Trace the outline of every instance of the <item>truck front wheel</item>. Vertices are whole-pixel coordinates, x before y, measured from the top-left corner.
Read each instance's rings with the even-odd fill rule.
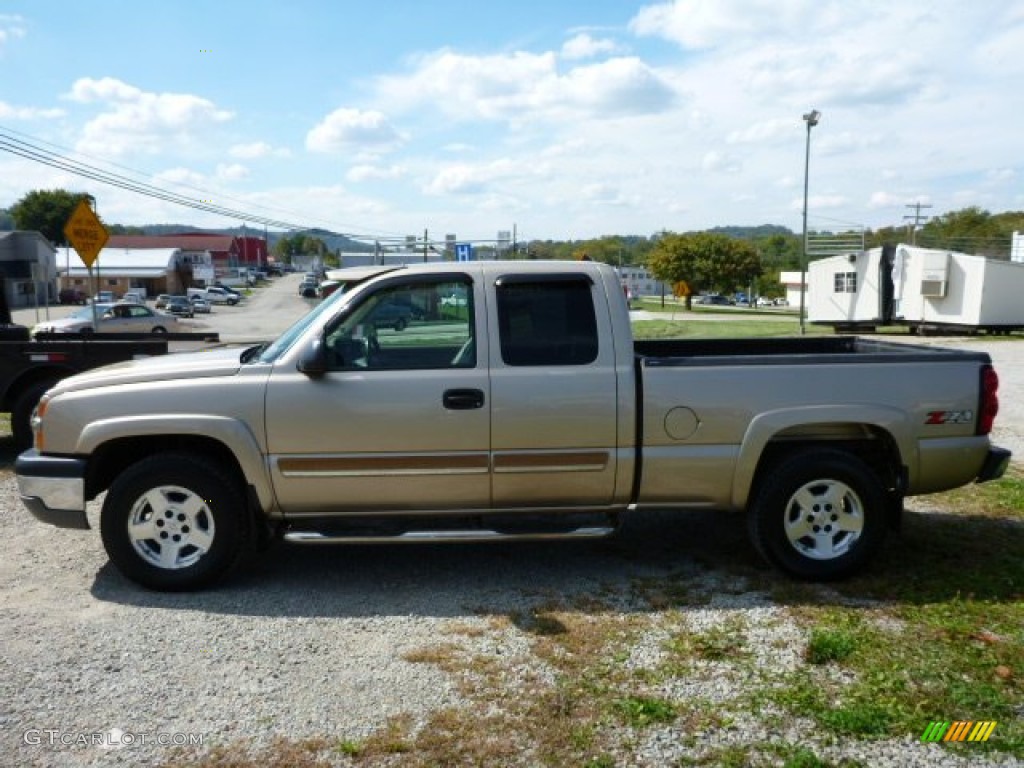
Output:
[[[103,506],[100,523],[102,541],[112,562],[126,577],[147,588],[163,591],[183,591],[204,588],[226,575],[242,558],[249,544],[251,534],[241,483],[218,464],[205,458],[179,453],[163,453],[146,458],[129,467],[112,484]]]
[[[887,493],[877,474],[856,455],[842,450],[821,448],[801,450],[791,454],[771,468],[756,494],[749,510],[749,522],[752,541],[765,558],[790,575],[809,580],[830,580],[846,577],[860,570],[879,549],[886,531]]]

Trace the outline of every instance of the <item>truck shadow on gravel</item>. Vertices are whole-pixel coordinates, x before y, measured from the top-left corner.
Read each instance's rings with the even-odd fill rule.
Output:
[[[902,532],[891,534],[882,553],[862,576],[831,585],[809,584],[790,579],[767,567],[748,542],[743,514],[721,512],[634,512],[615,538],[593,542],[328,546],[276,545],[220,587],[205,592],[181,594],[152,593],[126,581],[109,563],[98,571],[91,592],[96,599],[119,604],[170,610],[199,610],[215,614],[293,618],[367,618],[400,615],[455,618],[483,614],[513,614],[551,601],[589,611],[647,612],[672,607],[698,606],[744,594],[760,603],[799,604],[876,600],[923,604],[970,596],[995,602],[1019,600],[1024,589],[1024,525],[1021,521],[907,511]]]

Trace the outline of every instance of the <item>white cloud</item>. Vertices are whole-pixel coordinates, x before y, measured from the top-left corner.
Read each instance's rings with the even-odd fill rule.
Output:
[[[737,174],[742,170],[742,163],[737,157],[720,153],[716,151],[710,151],[705,154],[702,160],[702,166],[703,170],[715,173]]]
[[[200,185],[206,182],[206,176],[190,169],[182,167],[174,167],[160,172],[154,175],[154,181],[158,183],[165,181],[173,184],[190,185]]]
[[[115,78],[106,77],[98,80],[90,78],[82,78],[73,83],[72,88],[66,95],[69,100],[82,103],[104,102],[108,101],[127,102],[137,101],[144,94],[141,90]]]
[[[740,130],[730,132],[726,138],[728,144],[763,144],[791,140],[795,129],[799,124],[792,120],[774,118],[760,121]]]
[[[579,33],[565,42],[561,50],[561,58],[569,60],[574,60],[592,58],[599,55],[615,53],[619,51],[620,47],[615,41],[608,39],[596,39],[585,33]]]
[[[383,113],[374,110],[366,111],[348,108],[339,108],[327,116],[308,133],[306,139],[306,148],[312,152],[335,153],[350,149],[387,151],[393,149],[402,143],[402,137]]]
[[[22,120],[53,119],[61,117],[65,115],[64,110],[57,108],[21,107],[12,106],[0,100],[0,119],[5,120]]]
[[[869,196],[868,207],[875,210],[899,207],[903,205],[907,200],[906,196],[894,194],[889,192],[881,191],[876,191]]]
[[[1018,175],[1015,169],[1007,167],[991,169],[986,175],[987,179],[992,182],[1001,184],[1014,182]]]
[[[233,181],[245,178],[250,174],[248,168],[241,164],[236,163],[232,164],[225,164],[221,163],[216,166],[216,177],[221,180],[228,181]]]
[[[630,115],[662,112],[671,106],[675,98],[674,88],[655,70],[636,57],[621,57],[559,71],[556,54],[550,52],[537,54],[522,51],[490,56],[470,56],[444,50],[417,59],[415,70],[409,74],[384,77],[378,83],[380,96],[393,110],[420,111],[426,104],[458,121],[479,119],[526,124],[534,120],[615,118]]]
[[[487,164],[478,165],[464,164],[454,164],[441,169],[427,186],[424,191],[434,195],[455,194],[474,194],[483,192],[496,182],[514,178],[531,173],[520,164],[505,157]]]
[[[0,46],[16,39],[20,39],[26,37],[26,31],[24,25],[24,20],[21,16],[15,15],[6,15],[0,14]]]
[[[639,36],[657,36],[673,41],[688,49],[703,49],[736,45],[755,37],[759,40],[794,36],[806,37],[811,32],[820,32],[831,26],[835,1],[823,2],[816,0],[674,0],[642,8],[629,23],[630,30]],[[816,21],[808,30],[808,20],[812,16]]]
[[[75,147],[81,151],[100,153],[107,156],[114,156],[136,151],[159,153],[173,145],[187,145],[212,125],[230,120],[233,116],[230,111],[219,109],[209,100],[191,94],[147,92],[117,79],[108,77],[100,79],[82,78],[74,83],[65,98],[80,105],[100,104],[105,111],[85,124],[81,139]]]
[[[287,148],[281,147],[276,148],[264,141],[257,141],[249,143],[232,145],[227,152],[231,157],[250,160],[263,158],[271,156],[282,157],[288,157],[292,154]]]
[[[360,182],[370,180],[395,179],[404,176],[406,172],[404,168],[395,165],[387,167],[381,167],[363,164],[352,167],[346,174],[346,179],[353,182]]]

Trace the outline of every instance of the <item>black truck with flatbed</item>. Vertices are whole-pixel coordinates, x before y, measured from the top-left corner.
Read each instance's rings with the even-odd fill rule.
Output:
[[[74,374],[107,365],[153,355],[162,355],[168,352],[168,334],[156,337],[142,337],[136,334],[72,335],[32,339],[28,328],[13,323],[3,284],[0,277],[0,413],[10,413],[12,434],[17,451],[28,448],[32,443],[31,416],[42,394],[59,381]]]

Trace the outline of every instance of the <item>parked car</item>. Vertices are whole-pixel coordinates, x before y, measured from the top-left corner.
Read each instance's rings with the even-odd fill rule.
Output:
[[[121,332],[162,333],[178,330],[176,318],[166,314],[155,312],[145,305],[130,303],[96,303],[95,310],[99,328],[94,327],[93,306],[83,307],[67,317],[43,322],[36,326],[33,333],[98,333]]]
[[[211,303],[205,299],[199,296],[193,296],[190,300],[194,313],[210,314],[211,310]]]
[[[97,292],[93,298],[94,302],[98,304],[101,303],[113,303],[116,299],[114,292],[107,290]]]
[[[229,294],[236,296],[240,301],[243,297],[242,293],[233,287],[224,284],[220,282],[215,282],[209,287],[220,289]]]
[[[175,295],[168,298],[165,309],[169,313],[175,316],[180,317],[192,318],[194,315],[194,310],[192,304],[188,298],[184,296],[179,296]]]
[[[706,295],[698,298],[697,303],[704,305],[712,305],[731,306],[733,302],[730,301],[727,297],[719,295]]]
[[[121,301],[134,303],[145,304],[145,297],[142,292],[134,291],[127,292],[122,296]]]
[[[212,304],[222,304],[235,305],[240,301],[241,297],[238,293],[219,286],[210,286],[202,289],[192,288],[187,290],[188,298],[198,296],[205,299]]]
[[[86,305],[88,297],[86,293],[77,289],[69,288],[60,291],[58,297],[60,304],[69,304]]]
[[[379,303],[367,316],[367,320],[377,327],[390,327],[397,331],[403,331],[413,319],[422,319],[425,314],[420,307],[406,300],[396,298]]]
[[[162,309],[166,308],[167,302],[170,297],[170,294],[159,294],[155,302],[155,309]]]

